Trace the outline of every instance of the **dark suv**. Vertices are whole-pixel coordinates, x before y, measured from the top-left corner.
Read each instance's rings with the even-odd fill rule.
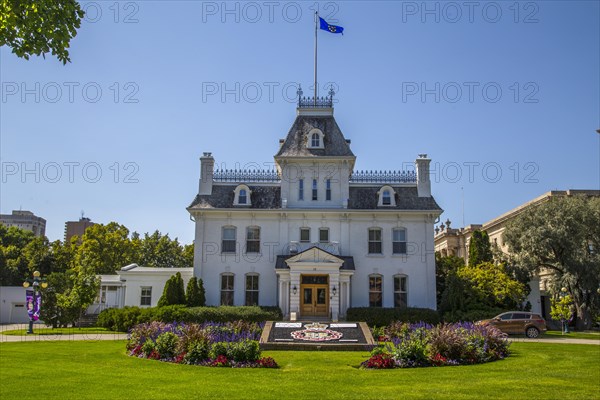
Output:
[[[477,322],[483,324],[489,324],[496,327],[501,331],[508,334],[524,334],[529,338],[535,338],[539,337],[540,333],[544,333],[547,329],[545,321],[539,314],[529,312],[515,311],[503,313],[491,319]]]

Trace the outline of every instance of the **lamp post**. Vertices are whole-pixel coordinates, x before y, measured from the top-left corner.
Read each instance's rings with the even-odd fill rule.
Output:
[[[48,285],[44,278],[40,278],[40,271],[34,271],[32,279],[28,279],[23,282],[23,286],[26,290],[27,308],[29,319],[29,326],[26,334],[33,334],[33,323],[39,319],[41,304],[41,296],[40,287],[45,289]],[[30,287],[31,285],[31,289],[27,289]]]

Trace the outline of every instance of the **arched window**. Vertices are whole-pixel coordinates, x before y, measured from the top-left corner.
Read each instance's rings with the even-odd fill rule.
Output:
[[[313,133],[311,139],[311,147],[321,147],[320,142],[320,135],[317,133]]]
[[[391,205],[391,198],[389,190],[384,190],[382,197],[382,204],[385,205]]]
[[[259,274],[246,274],[245,298],[245,306],[257,306],[259,303]]]
[[[221,274],[220,278],[221,280],[221,288],[220,305],[234,306],[234,275],[230,273],[225,274]]]
[[[306,135],[306,145],[308,148],[319,149],[323,149],[324,147],[324,135],[322,131],[316,128],[314,128],[309,131]]]
[[[395,193],[394,189],[390,186],[386,185],[381,188],[377,193],[379,197],[378,200],[378,207],[395,207],[396,205],[395,197]]]
[[[406,275],[395,275],[394,278],[394,307],[399,308],[408,308],[407,298],[408,292],[407,287],[407,283],[408,284]]]
[[[382,307],[382,287],[383,289],[382,280],[382,276],[378,274],[369,275],[369,307]]]
[[[246,184],[240,184],[235,188],[234,193],[234,206],[251,206],[251,194],[252,192]]]

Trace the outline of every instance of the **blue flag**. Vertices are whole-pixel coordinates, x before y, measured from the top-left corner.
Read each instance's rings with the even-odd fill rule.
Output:
[[[319,17],[320,21],[320,29],[327,31],[331,33],[338,33],[343,35],[343,32],[344,28],[340,26],[332,25],[326,22],[323,18]]]

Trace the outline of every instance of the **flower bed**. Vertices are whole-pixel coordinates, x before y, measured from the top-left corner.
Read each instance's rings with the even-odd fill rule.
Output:
[[[503,359],[509,355],[509,343],[506,335],[494,327],[469,323],[441,324],[436,326],[424,323],[413,324],[398,322],[390,325],[385,328],[373,328],[373,335],[381,341],[387,342],[373,350],[370,358],[360,365],[364,368],[376,369],[420,367],[474,364],[483,363]]]
[[[152,322],[140,324],[131,329],[128,336],[127,350],[131,356],[183,364],[222,367],[277,368],[277,363],[270,357],[261,357],[259,342],[264,323],[238,321],[234,322],[220,323],[209,322],[198,324]]]

